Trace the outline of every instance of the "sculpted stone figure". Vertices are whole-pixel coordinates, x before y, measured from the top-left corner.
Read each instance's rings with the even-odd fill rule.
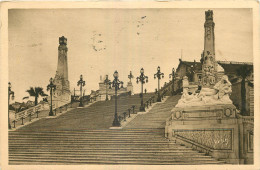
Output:
[[[229,96],[232,91],[231,87],[231,83],[229,81],[227,76],[225,74],[218,83],[217,82],[213,88],[202,88],[200,92],[198,93],[194,92],[193,94],[189,94],[187,89],[184,89],[183,94],[181,98],[176,106],[177,107],[196,106],[206,105],[225,104],[232,104],[232,102],[229,97]]]

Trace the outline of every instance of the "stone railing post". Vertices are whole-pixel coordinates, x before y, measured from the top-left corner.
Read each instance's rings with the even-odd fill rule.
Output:
[[[15,124],[16,120],[13,120],[13,125],[14,123],[13,128],[15,128]]]
[[[130,117],[131,111],[131,107],[129,110],[128,108],[129,116],[128,116],[130,119],[131,115]]]
[[[135,110],[135,105],[132,106],[133,110],[133,115],[135,113],[134,108]]]
[[[24,125],[24,121],[23,123],[24,117],[21,118],[22,122],[21,125]]]
[[[126,112],[123,113],[124,117],[124,121],[126,121]]]

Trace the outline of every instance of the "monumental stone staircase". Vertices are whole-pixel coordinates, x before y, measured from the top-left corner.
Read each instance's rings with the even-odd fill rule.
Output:
[[[42,119],[43,122],[29,125],[16,131],[9,131],[9,164],[100,164],[126,164],[163,165],[198,164],[219,164],[224,162],[218,161],[209,156],[168,140],[164,136],[165,119],[170,115],[170,110],[176,103],[180,96],[173,96],[163,103],[158,103],[147,113],[142,115],[138,115],[123,129],[118,129],[110,130],[106,127],[111,125],[112,122],[103,120],[109,117],[106,114],[113,110],[112,101],[102,102],[98,102],[92,105],[95,109],[91,111],[91,106],[80,110],[76,109],[74,114],[69,112],[55,119]],[[100,115],[100,113],[105,114],[104,119],[99,116],[95,117],[96,115]],[[128,100],[127,106],[133,104]],[[103,121],[107,126],[99,124]],[[121,106],[124,103],[122,97],[121,102]],[[100,126],[93,126],[98,123]],[[91,120],[93,123],[88,125]],[[51,120],[54,122],[47,122]],[[98,118],[102,119],[101,122]]]
[[[29,125],[23,127],[18,130],[29,130],[33,129],[39,131],[65,130],[79,130],[104,129],[108,129],[112,124],[114,118],[115,106],[115,99],[108,101],[99,101],[85,108],[76,108],[56,118],[44,118],[36,122],[34,122]],[[123,112],[127,112],[127,109],[134,105],[135,105],[135,110],[138,110],[140,105],[140,98],[138,94],[130,96],[124,96],[119,98],[117,104],[118,115],[122,115]],[[146,100],[152,96],[152,93],[144,94],[144,100]]]

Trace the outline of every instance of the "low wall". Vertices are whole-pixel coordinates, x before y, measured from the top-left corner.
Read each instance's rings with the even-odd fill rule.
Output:
[[[249,164],[253,162],[253,118],[248,118],[242,117],[236,113],[236,109],[234,105],[215,105],[213,106],[204,106],[185,108],[174,108],[172,111],[172,115],[166,120],[165,135],[168,138],[177,142],[177,143],[181,143],[212,156],[219,160],[223,160],[228,163],[235,164]]]
[[[20,112],[16,113],[15,116],[16,117],[10,117],[11,121],[16,120],[16,121],[21,119],[23,116],[23,118],[28,117],[29,114],[33,115],[36,111],[46,110],[49,109],[49,104],[47,103],[43,103],[39,104],[35,106]]]

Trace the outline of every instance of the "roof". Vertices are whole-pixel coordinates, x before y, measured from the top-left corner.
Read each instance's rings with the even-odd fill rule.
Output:
[[[217,61],[219,65],[221,65],[225,71],[226,74],[236,74],[237,70],[243,65],[246,65],[253,70],[253,63],[249,62],[243,62],[227,61]]]
[[[252,68],[253,70],[253,63],[251,62],[245,62],[229,61],[217,61],[218,64],[222,66],[225,71],[225,73],[230,74],[235,74],[237,69],[238,69],[243,65],[247,65],[247,66]],[[178,70],[181,64],[183,64],[189,67],[196,65],[195,66],[195,71],[198,70],[196,71],[201,71],[202,69],[202,63],[200,62],[198,62],[194,60],[193,62],[189,61],[184,61],[180,59],[179,60],[180,62],[177,69],[175,70]]]
[[[183,64],[189,67],[195,66],[195,71],[198,70],[196,71],[201,71],[202,70],[202,66],[201,62],[198,62],[194,60],[193,62],[189,61],[184,61],[180,59],[179,60],[180,62],[176,70],[176,72],[179,68],[181,64]]]

